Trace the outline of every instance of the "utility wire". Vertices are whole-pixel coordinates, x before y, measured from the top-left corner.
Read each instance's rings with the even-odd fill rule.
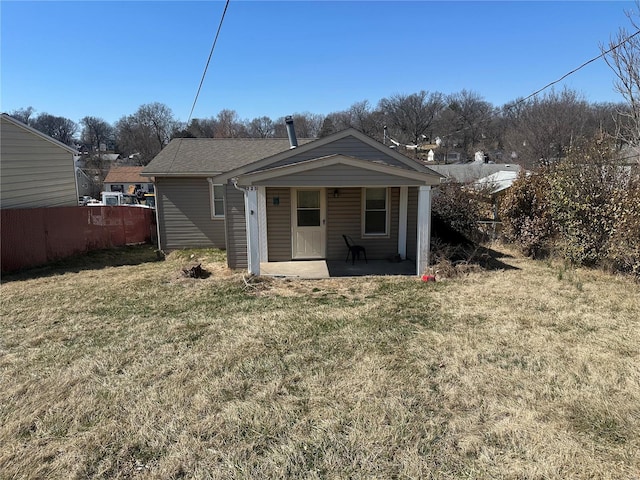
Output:
[[[585,62],[576,68],[565,74],[558,79],[537,90],[526,97],[517,100],[513,103],[505,107],[508,109],[512,109],[518,105],[525,102],[531,98],[539,94],[550,87],[560,82],[569,76],[577,72],[586,66],[605,56],[640,34],[640,29],[599,55]],[[450,136],[472,128],[472,126],[466,126],[453,132],[441,136],[441,138],[448,137]],[[482,123],[489,121],[490,120],[482,120],[473,126],[478,126]]]
[[[599,55],[585,62],[578,67],[567,73],[558,79],[548,84],[524,98],[519,100],[509,107],[510,108],[531,98],[537,95],[548,88],[560,82],[569,76],[575,73],[591,63],[603,57],[609,53],[616,49],[636,36],[640,34],[640,29],[633,34],[624,39],[616,45],[607,50],[603,52]]]
[[[208,59],[206,63],[196,95],[187,121],[187,125],[189,124],[195,108],[202,86],[205,79],[208,68],[216,45],[221,29],[226,13],[230,0],[227,0],[225,6],[224,10],[221,17],[217,31],[212,45]]]
[[[212,44],[208,58],[199,84],[191,109],[186,125],[188,127],[192,117],[201,89],[203,85],[210,62],[219,36],[230,0],[227,0],[220,20],[214,40]],[[170,172],[178,155],[184,139],[181,135],[175,153],[171,162],[169,169]]]

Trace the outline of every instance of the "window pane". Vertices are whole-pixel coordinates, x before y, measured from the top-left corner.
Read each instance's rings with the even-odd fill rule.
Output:
[[[298,205],[297,203],[298,208],[320,208],[320,191],[298,191],[297,194]]]
[[[365,214],[365,234],[386,234],[386,211],[367,211]]]
[[[216,217],[224,217],[224,185],[213,185],[213,215]]]
[[[223,200],[216,200],[218,199],[214,200],[214,215],[217,216],[223,216],[224,214],[224,205]]]
[[[298,227],[313,226],[320,226],[320,210],[298,210],[297,215]]]
[[[366,204],[365,208],[368,210],[373,209],[377,209],[381,210],[386,208],[386,188],[367,188],[366,191]]]

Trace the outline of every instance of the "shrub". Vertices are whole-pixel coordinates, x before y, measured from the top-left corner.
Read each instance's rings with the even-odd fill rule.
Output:
[[[472,240],[478,240],[480,236],[480,232],[478,228],[478,221],[481,217],[481,198],[475,193],[458,184],[445,184],[440,187],[433,200],[433,214],[448,225],[457,232]]]
[[[608,250],[626,201],[628,182],[628,169],[620,166],[612,159],[613,149],[607,144],[585,143],[572,147],[563,161],[554,166],[550,176],[549,201],[552,216],[559,234],[556,247],[565,259],[577,265],[591,266],[602,265],[608,257]]]
[[[603,267],[640,276],[640,175],[630,167],[617,161],[614,146],[607,142],[584,142],[576,143],[569,151],[567,156],[547,170],[528,176],[521,175],[506,194],[500,209],[504,237],[513,242],[527,255],[538,257],[547,252],[553,252],[575,265]]]
[[[502,233],[506,239],[514,243],[525,255],[537,258],[547,255],[549,251],[551,242],[554,232],[554,226],[548,202],[549,179],[546,171],[527,175],[522,171],[505,195],[500,205],[499,216],[502,222]]]
[[[613,270],[630,273],[640,279],[640,173],[628,181],[628,188],[621,193],[619,202],[614,207],[614,215],[616,219],[615,228],[608,246],[608,259],[609,265]]]

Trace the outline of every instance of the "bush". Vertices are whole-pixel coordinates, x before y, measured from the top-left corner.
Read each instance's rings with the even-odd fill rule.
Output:
[[[566,157],[547,170],[529,176],[521,175],[514,183],[505,196],[500,209],[504,237],[514,243],[527,255],[537,258],[551,251],[575,265],[604,267],[616,271],[631,273],[640,277],[640,175],[629,166],[615,161],[614,147],[606,142],[583,142],[573,146]]]
[[[477,222],[481,219],[481,198],[475,193],[458,184],[445,184],[440,187],[433,199],[433,214],[457,232],[470,239],[475,240],[479,240],[480,233]]]
[[[553,219],[559,234],[556,247],[564,258],[574,264],[588,266],[603,265],[608,256],[608,251],[622,212],[626,208],[628,181],[628,168],[617,165],[612,158],[613,149],[607,144],[585,143],[572,147],[565,159],[554,167],[550,176],[549,203]]]
[[[526,255],[535,258],[543,257],[549,253],[551,243],[555,230],[548,202],[549,179],[545,170],[535,174],[527,175],[522,171],[505,195],[500,205],[499,216],[502,222],[502,234],[508,240],[514,243]]]
[[[608,246],[608,257],[609,267],[614,270],[633,274],[640,279],[640,173],[629,179],[629,188],[624,190],[620,196],[620,200],[614,207],[614,214],[616,219],[615,228]]]

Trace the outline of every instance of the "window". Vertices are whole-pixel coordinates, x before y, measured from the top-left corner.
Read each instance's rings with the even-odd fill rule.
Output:
[[[318,190],[309,191],[305,190],[297,190],[297,227],[314,226],[320,226],[320,219],[321,215],[320,204],[320,191]]]
[[[363,235],[388,235],[388,196],[386,188],[365,188],[363,195]]]
[[[217,218],[224,218],[224,185],[215,185],[211,184],[212,210],[212,217]]]

